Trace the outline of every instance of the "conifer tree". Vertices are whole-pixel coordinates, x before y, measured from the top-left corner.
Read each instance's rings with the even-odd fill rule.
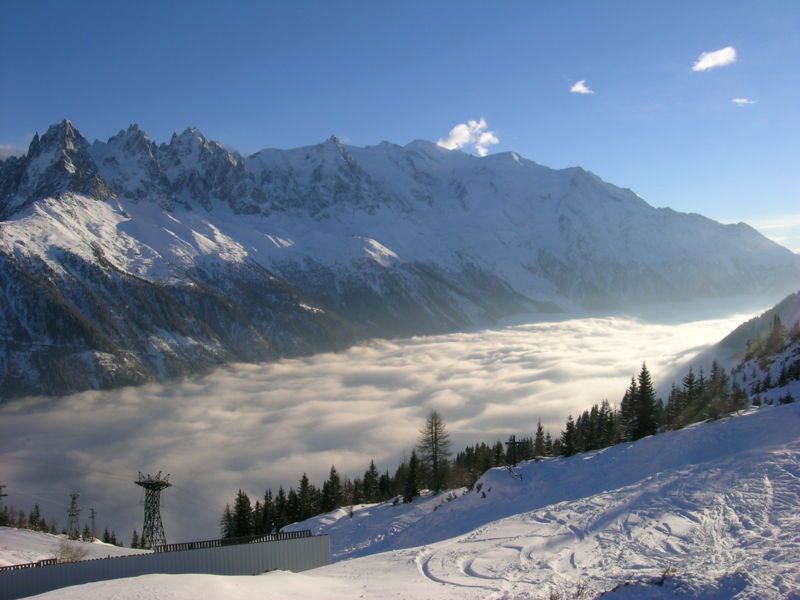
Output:
[[[553,456],[557,454],[554,450],[552,437],[549,431],[545,434],[545,456]]]
[[[421,431],[417,446],[421,461],[430,475],[429,486],[434,492],[439,492],[443,488],[446,470],[450,456],[450,447],[451,443],[449,434],[446,429],[444,421],[436,410],[432,410],[429,414]]]
[[[788,337],[791,342],[794,343],[800,342],[800,319],[794,323],[788,334]]]
[[[253,506],[252,514],[251,535],[260,535],[265,533],[262,528],[263,522],[263,507],[260,500],[256,500],[255,504]]]
[[[398,466],[392,479],[392,495],[403,495],[405,491],[405,487],[408,470],[408,465],[404,454],[403,458]]]
[[[492,454],[493,466],[502,466],[506,464],[506,454],[503,443],[499,440],[494,443],[492,447]]]
[[[136,529],[134,529],[132,534],[131,541],[131,548],[139,548],[140,542],[139,535]]]
[[[636,380],[633,376],[631,382],[623,397],[620,406],[620,417],[621,425],[620,429],[621,441],[629,441],[636,438],[633,437],[638,428],[637,422],[638,414],[636,404],[638,396],[638,388]]]
[[[303,473],[298,486],[297,491],[298,513],[297,520],[301,521],[306,519],[313,515],[313,504],[311,486],[312,488],[306,473]]]
[[[748,400],[747,395],[738,383],[734,382],[731,393],[731,400],[730,411],[736,411],[747,408]]]
[[[670,395],[668,397],[667,403],[665,407],[662,426],[667,430],[673,430],[676,426],[676,405],[678,390],[674,380],[671,385]]]
[[[267,489],[264,495],[262,507],[262,520],[260,530],[262,534],[270,534],[275,530],[277,521],[276,514],[276,510],[271,489]]]
[[[243,490],[239,489],[233,507],[233,520],[232,518],[233,533],[232,537],[242,537],[252,535],[253,513],[252,506],[249,497]]]
[[[656,434],[658,427],[658,407],[654,388],[651,377],[645,363],[643,363],[638,380],[637,393],[635,397],[634,403],[636,415],[636,422],[633,429],[634,435],[633,439],[639,439],[646,436]]]
[[[323,485],[322,492],[321,509],[325,512],[332,511],[343,504],[343,491],[340,476],[332,464],[330,471],[329,478]]]
[[[93,540],[93,536],[88,524],[85,524],[85,525],[82,531],[81,536],[82,541],[91,541]]]
[[[411,456],[409,460],[408,469],[406,475],[405,487],[403,493],[403,501],[406,503],[412,502],[414,497],[419,496],[419,491],[417,481],[419,466],[419,462],[415,450],[412,450]]]
[[[692,421],[692,415],[693,407],[699,402],[700,394],[700,386],[692,368],[690,367],[688,373],[682,380],[683,394],[679,397],[681,402],[678,408],[677,427],[682,427]]]
[[[616,443],[618,436],[618,415],[605,398],[601,404],[601,418],[602,440],[602,447],[606,447]]]
[[[385,472],[381,474],[379,478],[378,483],[379,500],[386,500],[392,496],[392,484],[391,477],[387,469]]]
[[[41,529],[42,521],[40,510],[38,504],[35,504],[29,515],[28,520],[28,527],[33,530],[37,530]]]
[[[571,415],[569,415],[566,424],[565,430],[562,432],[561,437],[560,449],[563,456],[573,456],[576,452],[576,440],[577,436],[576,432],[575,423]]]
[[[287,508],[287,517],[288,523],[293,523],[301,520],[301,513],[297,491],[291,487],[288,493],[286,502]]]
[[[356,478],[352,481],[351,488],[352,500],[351,504],[361,504],[365,502],[364,498],[363,489],[363,483],[360,478]]]
[[[282,486],[279,487],[275,500],[275,530],[280,531],[285,526],[291,522],[289,515],[289,509],[287,496]]]
[[[540,419],[538,422],[534,440],[534,444],[533,453],[535,457],[541,457],[546,455],[545,442],[545,436],[544,429]]]
[[[371,460],[369,468],[364,474],[363,485],[364,501],[370,503],[376,502],[380,499],[378,486],[379,474],[373,460]]]
[[[771,328],[764,346],[764,355],[768,357],[781,352],[785,349],[786,345],[787,335],[786,329],[783,324],[779,316],[775,313]]]
[[[226,504],[223,514],[220,520],[220,529],[222,538],[229,538],[234,537],[234,529],[233,514],[229,504]]]

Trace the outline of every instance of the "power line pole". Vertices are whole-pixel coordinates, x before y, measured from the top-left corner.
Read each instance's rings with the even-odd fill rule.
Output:
[[[93,538],[97,538],[96,531],[96,523],[95,519],[96,515],[96,512],[94,508],[89,508],[90,514],[91,530]]]
[[[169,475],[162,477],[160,470],[156,476],[144,476],[140,471],[138,480],[133,483],[145,489],[144,518],[144,523],[140,540],[140,548],[154,548],[160,545],[166,545],[166,538],[160,512],[160,498],[162,490],[173,485],[168,481]]]
[[[518,454],[518,449],[523,449],[526,444],[526,440],[517,441],[515,435],[511,435],[508,442],[504,442],[508,447],[508,456],[507,460],[510,462],[512,467],[516,467],[518,460],[519,452]]]
[[[79,493],[70,493],[70,505],[67,514],[68,519],[67,522],[67,534],[70,539],[76,539],[80,536],[79,519],[80,510],[78,504]]]

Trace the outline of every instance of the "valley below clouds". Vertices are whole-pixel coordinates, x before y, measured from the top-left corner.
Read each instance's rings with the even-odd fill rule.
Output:
[[[165,491],[162,513],[169,542],[217,537],[220,512],[240,487],[254,498],[262,496],[266,487],[295,486],[303,471],[320,486],[332,464],[349,477],[360,476],[373,458],[380,470],[392,470],[413,446],[426,413],[438,409],[452,434],[454,451],[474,442],[507,439],[510,434],[532,435],[538,419],[556,436],[568,414],[575,414],[604,399],[618,403],[629,380],[646,360],[657,381],[703,349],[719,340],[755,311],[723,314],[719,307],[714,315],[686,322],[661,318],[657,321],[630,317],[580,318],[512,325],[495,329],[392,341],[379,339],[337,354],[330,353],[266,364],[237,364],[196,379],[115,390],[86,392],[59,398],[32,398],[0,406],[0,461],[11,505],[28,510],[38,502],[44,514],[64,524],[68,492],[79,492],[86,515],[90,506],[98,511],[98,527],[108,526],[129,544],[132,528],[141,529],[140,489],[132,484],[138,471],[170,473],[175,486]]]

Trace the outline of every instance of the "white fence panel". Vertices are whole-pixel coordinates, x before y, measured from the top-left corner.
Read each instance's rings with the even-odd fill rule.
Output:
[[[242,544],[207,548],[125,556],[40,566],[16,570],[0,571],[0,600],[13,600],[64,587],[91,582],[150,574],[168,574],[199,573],[225,575],[254,575],[277,569],[298,572],[330,564],[330,541],[328,536],[314,536],[295,539]]]

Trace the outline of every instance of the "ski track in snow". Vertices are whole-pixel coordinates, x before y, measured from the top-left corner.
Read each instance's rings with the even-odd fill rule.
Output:
[[[481,479],[487,498],[475,491],[423,498],[410,505],[364,505],[355,507],[352,519],[342,509],[314,519],[318,530],[329,533],[340,556],[363,555],[300,574],[273,572],[260,577],[218,577],[205,575],[149,576],[54,590],[39,599],[192,600],[203,596],[234,600],[299,598],[337,600],[341,598],[491,600],[548,599],[552,590],[572,599],[580,585],[584,586],[583,598],[700,598],[717,600],[800,599],[800,404],[754,410],[742,416],[699,425],[584,455],[519,465],[523,481],[510,477],[505,469],[491,469]],[[405,525],[397,534],[377,535],[379,527],[392,527],[400,519]],[[359,545],[347,532],[359,530],[366,536]],[[652,584],[670,567],[663,587]]]
[[[436,597],[473,598],[547,598],[550,589],[573,591],[582,583],[591,598],[624,582],[632,584],[617,591],[647,598],[656,580],[670,567],[669,585],[659,589],[693,597],[736,598],[789,598],[800,589],[800,443],[800,405],[767,409],[740,417],[642,441],[660,446],[636,452],[638,444],[613,449],[621,455],[601,466],[587,486],[599,491],[571,500],[549,504],[480,525],[465,534],[418,547],[393,551],[392,556],[412,559],[415,569],[404,576],[392,575],[410,585],[414,577],[436,587]],[[537,504],[536,489],[570,484],[570,476],[553,475],[556,460],[522,465],[527,484],[514,483],[501,468],[485,474],[483,489],[494,488],[485,501],[483,515],[504,509],[492,506],[492,499],[519,507]],[[480,504],[474,492],[441,506],[444,514],[439,521],[422,507],[436,502],[428,499],[415,509],[420,520],[405,529],[412,539],[433,539],[459,527],[459,518],[474,511],[472,518],[479,519]],[[665,461],[675,466],[645,476],[633,484],[603,489],[608,467],[640,469],[635,463],[649,461],[652,452],[676,456]],[[383,553],[334,564],[319,571],[325,574],[368,579],[390,553]],[[597,452],[562,461],[574,470]],[[755,428],[781,427],[773,440],[762,430],[754,437]],[[712,447],[710,456],[697,446],[698,438]],[[406,540],[400,535],[388,544],[400,549]],[[394,559],[390,563],[397,569],[405,561]],[[591,479],[591,470],[583,470],[580,475]],[[363,549],[352,549],[351,554],[362,555]],[[379,540],[374,550],[387,548]],[[330,529],[336,547],[336,529]]]
[[[798,465],[786,454],[767,464],[751,464],[733,483],[719,468],[703,472],[701,468],[653,477],[645,486],[635,486],[573,502],[567,502],[498,521],[457,539],[419,551],[420,572],[431,581],[458,588],[481,589],[517,597],[533,597],[552,583],[584,582],[597,592],[609,589],[611,580],[640,574],[655,577],[672,564],[686,577],[715,581],[731,567],[755,575],[758,584],[788,593],[793,581],[791,564],[800,564],[800,519],[787,518],[800,503],[797,486]],[[764,561],[780,567],[759,578]],[[779,499],[773,494],[776,487],[781,491]]]

